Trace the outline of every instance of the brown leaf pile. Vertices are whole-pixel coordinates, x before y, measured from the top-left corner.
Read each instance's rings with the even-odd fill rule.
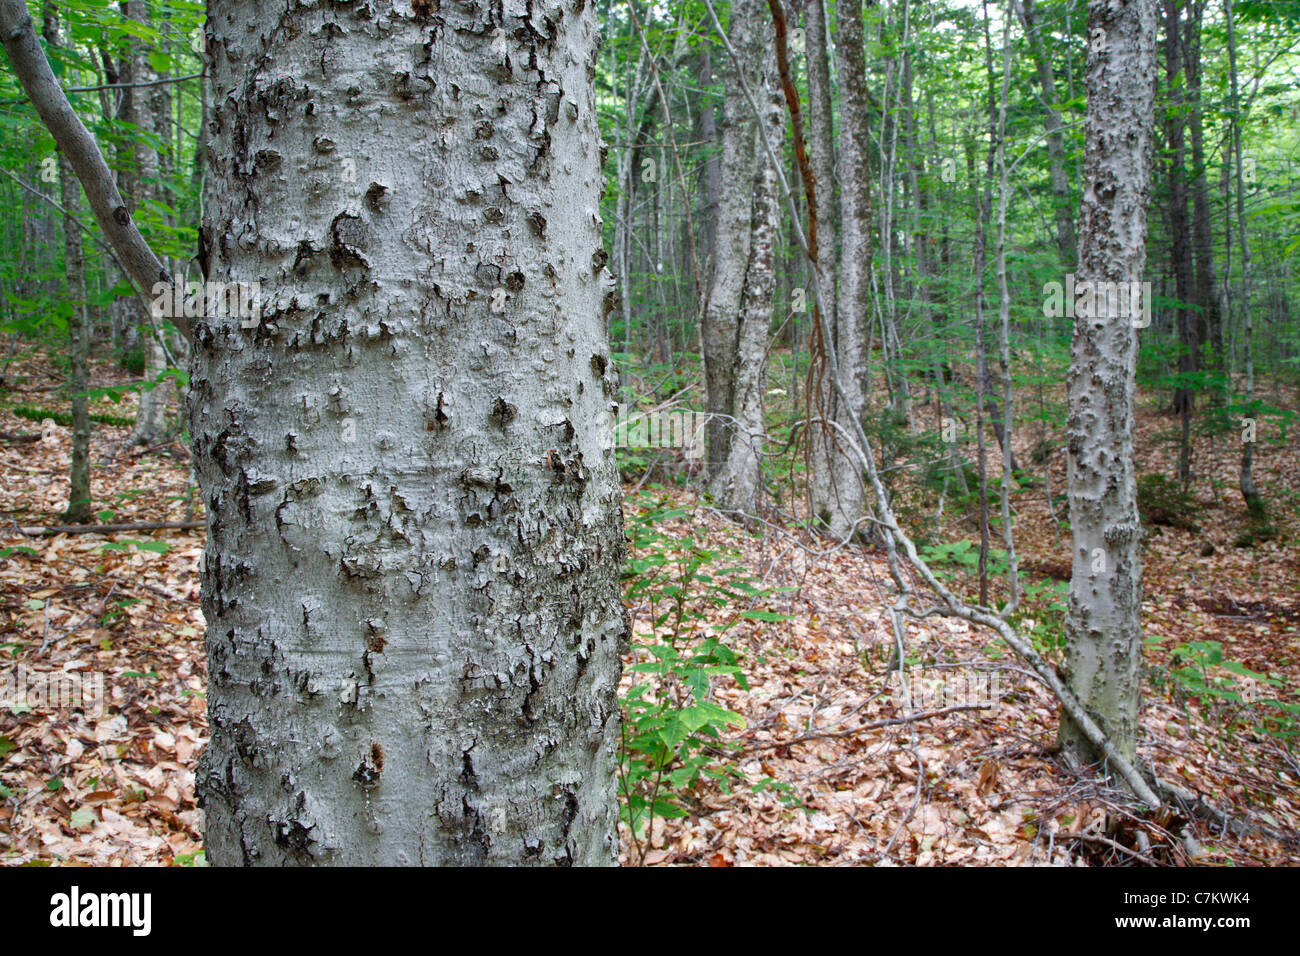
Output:
[[[1283,864],[1300,862],[1300,769],[1288,744],[1242,722],[1240,711],[1190,697],[1168,678],[1173,650],[1189,640],[1221,640],[1228,659],[1282,678],[1292,701],[1300,664],[1300,556],[1294,506],[1276,508],[1277,538],[1249,549],[1232,546],[1244,522],[1240,499],[1219,489],[1235,480],[1232,441],[1203,439],[1197,444],[1199,532],[1165,529],[1147,543],[1145,620],[1151,676],[1141,752],[1165,774],[1240,819],[1264,823],[1277,835],[1235,832],[1185,818],[1137,816],[1123,796],[1062,770],[1052,756],[1059,709],[991,635],[940,617],[906,623],[907,689],[890,667],[895,647],[888,608],[895,598],[883,556],[854,546],[826,555],[800,547],[780,528],[753,535],[703,508],[693,514],[715,542],[732,544],[767,586],[793,588],[766,606],[792,616],[786,623],[747,621],[733,633],[751,685],[745,692],[728,678],[717,681],[716,700],[746,717],[733,761],[747,782],[780,781],[789,791],[703,783],[682,797],[690,816],[656,824],[638,860],[624,830],[624,862],[701,865],[899,864]],[[103,674],[102,709],[92,701],[0,708],[0,863],[185,864],[201,850],[201,813],[195,808],[193,767],[206,740],[204,659],[196,573],[202,532],[26,537],[18,527],[57,524],[66,502],[70,432],[54,426],[48,441],[0,444],[0,548],[25,547],[0,560],[0,670],[48,683],[71,675]],[[112,508],[119,523],[187,519],[189,462],[179,445],[141,451],[126,446],[127,430],[96,425],[92,450],[95,509]],[[1056,540],[1041,488],[1016,492],[1018,546],[1033,582],[1069,566],[1068,539]],[[41,431],[8,411],[11,404],[54,404],[54,369],[27,361],[0,414],[0,433]],[[1293,448],[1260,450],[1257,478],[1267,498],[1300,486],[1300,463]],[[1150,408],[1142,416],[1138,448],[1147,468],[1169,467],[1168,420]],[[954,514],[938,532],[940,541],[971,537],[970,526]],[[167,542],[168,552],[103,548],[111,541]],[[1054,491],[1064,489],[1063,459],[1049,457]],[[1184,825],[1199,845],[1195,857],[1182,837]],[[102,409],[129,417],[130,403]]]

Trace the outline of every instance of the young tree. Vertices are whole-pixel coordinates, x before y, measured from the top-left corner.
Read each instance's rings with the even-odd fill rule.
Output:
[[[87,393],[88,383],[89,332],[86,302],[86,273],[79,214],[81,206],[81,187],[61,150],[58,155],[58,173],[60,188],[60,203],[64,211],[64,267],[70,306],[68,322],[71,367],[69,381],[72,411],[72,448],[69,479],[69,505],[62,518],[69,523],[85,523],[92,520],[89,458],[90,424]],[[43,6],[43,35],[48,45],[57,48],[60,44],[58,7],[48,1]]]
[[[1069,506],[1073,546],[1073,566],[1065,624],[1067,685],[1110,736],[1120,754],[1131,761],[1136,749],[1141,650],[1141,592],[1140,527],[1136,504],[1133,437],[1137,337],[1131,313],[1116,306],[1116,296],[1100,296],[1091,316],[1076,315],[1068,387]],[[1149,197],[1154,100],[1156,0],[1088,0],[1087,108],[1077,283],[1127,283],[1141,281],[1146,257],[1146,216]],[[1085,764],[1097,760],[1095,749],[1068,716],[1063,716],[1059,738],[1067,756]]]

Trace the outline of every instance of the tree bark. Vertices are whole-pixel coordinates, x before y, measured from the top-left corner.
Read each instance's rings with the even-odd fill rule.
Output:
[[[1136,505],[1133,440],[1137,337],[1130,315],[1111,315],[1107,304],[1088,317],[1076,316],[1068,388],[1069,503],[1072,538],[1072,573],[1066,619],[1066,684],[1109,736],[1123,759],[1131,760],[1136,750],[1141,651],[1141,597],[1140,527]],[[1153,128],[1156,24],[1156,0],[1088,0],[1087,112],[1077,282],[1140,282],[1144,271]],[[1059,739],[1068,758],[1088,764],[1099,758],[1097,750],[1074,720],[1063,714]]]
[[[729,59],[724,75],[724,95],[720,166],[721,184],[712,276],[702,319],[701,334],[705,372],[709,474],[716,477],[727,458],[736,427],[733,419],[736,352],[743,293],[752,237],[753,185],[756,155],[757,121],[743,93],[742,82],[761,97],[762,77],[759,68],[761,50],[752,24],[756,0],[745,0],[733,6],[728,30],[742,67]]]
[[[761,481],[761,453],[766,434],[763,407],[768,341],[775,296],[776,239],[779,226],[777,173],[765,150],[760,147],[756,122],[746,132],[750,170],[742,195],[734,197],[747,212],[749,235],[731,355],[730,404],[725,421],[728,428],[726,446],[710,483],[710,492],[723,508],[751,513],[756,512]],[[743,61],[755,65],[750,89],[756,92],[768,143],[779,151],[784,125],[784,108],[770,44],[765,42],[764,19],[758,0],[741,0],[732,4],[732,20],[742,37],[735,47],[752,51]],[[742,107],[753,114],[745,100]]]
[[[216,864],[613,864],[617,852],[614,762],[618,731],[619,647],[629,628],[617,578],[623,549],[618,479],[608,412],[615,393],[602,312],[613,304],[597,214],[602,178],[594,86],[598,29],[594,7],[579,0],[491,5],[290,5],[263,0],[208,0],[207,40],[214,94],[202,265],[208,281],[261,283],[265,306],[255,329],[232,317],[199,320],[194,341],[191,410],[196,465],[209,520],[203,575],[212,740],[198,770],[209,859]]]
[[[1179,415],[1181,428],[1177,468],[1178,478],[1185,483],[1190,480],[1190,426],[1195,394],[1191,379],[1197,370],[1197,355],[1194,304],[1196,296],[1193,277],[1193,265],[1185,165],[1185,126],[1183,82],[1181,76],[1180,29],[1180,0],[1165,0],[1165,62],[1168,100],[1165,113],[1165,148],[1168,155],[1169,198],[1166,215],[1171,245],[1171,265],[1175,282],[1177,329],[1180,346],[1178,365],[1180,381],[1174,390],[1174,410]]]
[[[820,516],[830,534],[842,539],[851,534],[864,510],[865,491],[859,455],[846,447],[853,439],[852,421],[865,417],[866,332],[871,317],[872,229],[870,141],[870,105],[864,49],[863,3],[853,0],[838,10],[837,74],[841,84],[841,124],[839,133],[840,213],[839,291],[834,316],[836,355],[852,408],[848,407],[832,392],[838,454],[832,459],[831,490],[820,507]]]

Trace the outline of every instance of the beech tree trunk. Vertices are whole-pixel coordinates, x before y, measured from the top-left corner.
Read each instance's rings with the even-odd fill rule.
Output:
[[[839,133],[840,217],[839,287],[834,316],[836,358],[853,406],[850,411],[832,394],[833,419],[843,427],[837,430],[838,450],[832,461],[829,494],[818,504],[818,513],[830,534],[842,539],[850,534],[865,509],[861,459],[847,448],[853,432],[852,420],[865,418],[866,332],[871,320],[872,297],[871,292],[872,229],[869,95],[864,50],[863,4],[854,0],[838,9],[837,71],[841,86],[841,125]],[[858,529],[871,537],[870,529]]]
[[[1136,750],[1141,650],[1141,565],[1133,445],[1137,335],[1130,316],[1111,314],[1110,296],[1100,296],[1103,305],[1090,317],[1076,316],[1068,388],[1069,507],[1072,536],[1072,573],[1066,619],[1066,684],[1110,736],[1120,754],[1131,760]],[[1077,282],[1141,282],[1145,265],[1154,104],[1156,0],[1088,0],[1085,145]],[[1087,764],[1098,759],[1094,749],[1070,718],[1063,716],[1059,737],[1066,757]]]
[[[758,119],[744,91],[747,87],[761,112],[767,141],[779,156],[785,116],[764,6],[756,0],[738,0],[732,5],[728,33],[741,65],[729,62],[722,134],[721,191],[715,266],[703,318],[703,338],[709,423],[710,490],[722,508],[751,512],[756,507],[764,436],[763,393],[768,339],[775,293],[776,236],[779,225],[777,175],[759,135]]]
[[[623,542],[610,408],[615,392],[603,322],[612,299],[597,213],[603,173],[593,85],[598,34],[594,8],[583,0],[506,0],[501,4],[285,4],[262,0],[208,0],[207,46],[214,92],[203,236],[206,280],[262,283],[261,319],[207,317],[196,321],[190,405],[196,464],[209,520],[203,577],[212,739],[198,771],[209,859],[218,864],[612,864],[616,858],[615,756],[620,645],[629,628],[618,585]]]

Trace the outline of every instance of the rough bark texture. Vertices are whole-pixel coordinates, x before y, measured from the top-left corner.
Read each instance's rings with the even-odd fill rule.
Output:
[[[1074,561],[1065,623],[1067,684],[1128,759],[1135,753],[1142,640],[1140,622],[1141,600],[1140,527],[1137,513],[1132,437],[1137,341],[1131,318],[1101,309],[1092,317],[1076,317],[1068,384],[1069,499]],[[1077,282],[1141,282],[1145,264],[1146,216],[1149,194],[1154,98],[1156,7],[1154,0],[1090,0],[1088,8],[1087,112]],[[1063,717],[1060,740],[1068,756],[1090,763],[1097,755],[1076,724]]]
[[[864,490],[860,457],[847,447],[853,432],[852,421],[865,415],[865,339],[871,311],[871,262],[872,256],[870,186],[871,181],[869,107],[866,66],[863,45],[864,35],[862,3],[854,1],[838,10],[837,71],[841,86],[841,125],[839,133],[840,209],[839,293],[835,300],[834,325],[836,354],[840,371],[853,404],[852,415],[835,394],[831,396],[831,417],[843,427],[835,431],[839,449],[832,462],[827,486],[815,486],[814,508],[831,535],[841,539],[849,535],[863,512]]]
[[[627,633],[618,580],[622,545],[619,489],[607,413],[614,394],[602,314],[610,293],[597,213],[602,167],[593,88],[597,34],[595,10],[583,0],[372,4],[209,0],[207,37],[214,96],[203,240],[209,281],[261,283],[265,307],[254,329],[235,317],[197,321],[190,404],[197,466],[210,521],[203,574],[212,739],[198,773],[209,858],[217,864],[609,864],[616,859],[614,772],[620,644]]]
[[[726,450],[709,488],[722,507],[753,513],[757,510],[761,476],[761,454],[765,436],[763,409],[768,341],[775,297],[776,242],[779,228],[778,179],[775,166],[769,161],[765,149],[755,145],[755,166],[745,200],[752,204],[750,234],[732,361],[731,404],[728,419],[730,434]],[[756,92],[768,143],[779,152],[784,124],[784,111],[775,76],[775,61],[769,50],[758,59],[763,65],[759,83],[752,88]]]
[[[721,134],[720,189],[712,273],[702,318],[701,336],[705,369],[706,407],[709,417],[706,432],[710,474],[716,476],[726,458],[735,431],[732,419],[737,335],[746,270],[750,255],[753,198],[751,194],[756,153],[757,120],[743,92],[742,78],[735,62],[729,59],[723,75],[725,90]],[[732,6],[728,31],[744,72],[743,82],[761,100],[760,46],[753,28],[756,0],[742,0]]]

